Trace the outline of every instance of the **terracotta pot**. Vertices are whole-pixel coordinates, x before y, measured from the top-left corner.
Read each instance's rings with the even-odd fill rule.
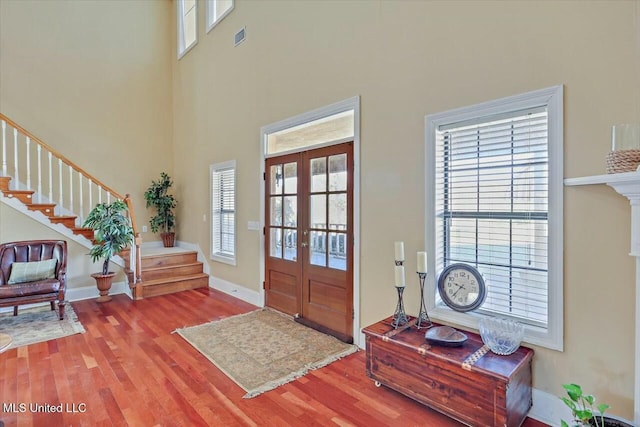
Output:
[[[99,291],[100,295],[95,301],[101,303],[103,302],[107,302],[112,299],[109,295],[109,291],[112,285],[112,279],[116,273],[114,272],[109,272],[108,274],[104,275],[100,273],[95,273],[90,275],[96,280],[96,284]]]
[[[168,233],[161,233],[161,235],[164,247],[172,247],[174,246],[175,238],[175,234],[174,232],[170,232]]]

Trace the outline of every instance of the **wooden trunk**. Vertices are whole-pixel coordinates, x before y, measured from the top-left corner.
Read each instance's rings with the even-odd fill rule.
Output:
[[[468,425],[475,426],[500,426],[513,427],[520,426],[525,419],[532,403],[531,378],[532,349],[521,347],[513,354],[506,356],[495,355],[486,348],[478,334],[465,332],[469,339],[460,347],[433,346],[427,343],[424,337],[426,329],[416,329],[414,319],[408,327],[392,328],[390,318],[367,327],[363,331],[366,337],[366,369],[368,377],[380,383]]]

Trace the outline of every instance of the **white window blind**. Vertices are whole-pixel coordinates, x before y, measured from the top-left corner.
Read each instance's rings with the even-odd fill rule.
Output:
[[[235,264],[236,254],[236,227],[235,220],[236,216],[235,205],[235,176],[236,170],[235,161],[211,165],[212,205],[212,258],[219,261]]]
[[[489,312],[546,328],[548,321],[548,199],[549,192],[548,115],[544,106],[469,121],[439,126],[436,132],[436,271],[452,263],[463,262],[477,267],[484,277],[488,290],[487,299],[479,311]]]

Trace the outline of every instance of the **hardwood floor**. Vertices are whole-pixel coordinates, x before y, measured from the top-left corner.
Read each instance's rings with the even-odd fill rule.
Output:
[[[9,350],[0,355],[0,390],[3,406],[0,417],[5,426],[325,426],[418,426],[445,427],[461,425],[389,389],[376,387],[366,376],[364,352],[360,351],[328,366],[311,372],[298,380],[251,399],[242,399],[245,392],[173,331],[178,328],[202,323],[253,310],[255,307],[218,291],[207,289],[198,289],[136,301],[117,294],[111,302],[103,304],[88,300],[71,303],[86,329],[85,333]],[[31,412],[30,404],[48,404],[54,409],[62,408],[63,412]],[[544,425],[528,418],[523,426],[538,427]],[[7,405],[13,403],[15,407],[13,413]]]

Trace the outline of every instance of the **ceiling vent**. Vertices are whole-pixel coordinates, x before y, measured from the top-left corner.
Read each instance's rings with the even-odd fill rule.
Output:
[[[245,40],[246,36],[246,30],[245,32],[246,27],[244,27],[235,33],[234,40],[234,45],[236,46]]]

